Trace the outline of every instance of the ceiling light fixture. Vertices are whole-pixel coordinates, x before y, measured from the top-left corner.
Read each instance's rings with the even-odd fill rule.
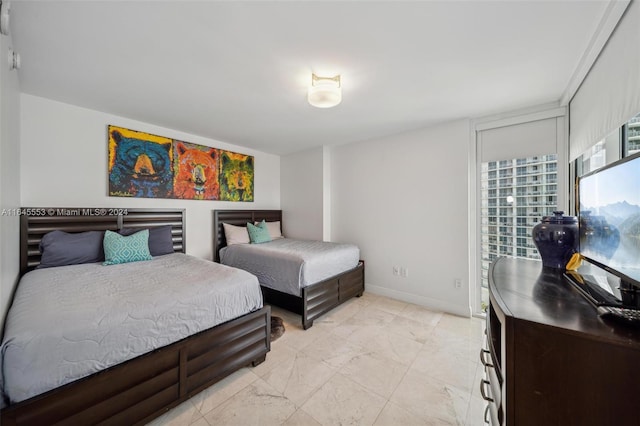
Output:
[[[308,101],[310,105],[320,108],[328,108],[336,106],[340,103],[342,98],[341,89],[341,85],[340,74],[333,77],[324,77],[318,76],[313,73],[312,75],[311,84],[308,89]]]

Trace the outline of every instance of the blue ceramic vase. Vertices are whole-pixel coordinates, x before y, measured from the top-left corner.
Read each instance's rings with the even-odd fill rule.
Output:
[[[578,249],[579,238],[578,221],[576,217],[572,216],[565,216],[563,211],[555,211],[553,216],[547,216],[543,217],[541,222],[534,226],[532,233],[533,240],[542,258],[543,266],[560,269],[564,269],[571,257]]]

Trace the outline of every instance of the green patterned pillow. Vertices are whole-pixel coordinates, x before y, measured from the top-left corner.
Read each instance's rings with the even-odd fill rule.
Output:
[[[107,230],[104,235],[103,244],[105,255],[105,261],[102,265],[111,265],[148,260],[152,259],[148,246],[149,230],[146,229],[129,236],[123,236],[115,232]]]
[[[268,229],[264,220],[257,226],[251,223],[247,223],[247,229],[250,239],[250,243],[255,244],[262,243],[271,241],[271,237]]]

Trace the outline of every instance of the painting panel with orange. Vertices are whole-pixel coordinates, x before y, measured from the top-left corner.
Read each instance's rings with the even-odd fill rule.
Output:
[[[219,150],[201,145],[178,141],[174,141],[174,198],[201,200],[219,200],[219,195],[218,171],[219,169]]]

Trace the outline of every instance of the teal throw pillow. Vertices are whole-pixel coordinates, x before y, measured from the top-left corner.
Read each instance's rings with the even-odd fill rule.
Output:
[[[104,235],[103,244],[105,255],[105,261],[102,265],[112,265],[153,259],[149,250],[148,242],[150,230],[146,229],[129,236],[124,236],[112,231],[107,230]]]
[[[260,224],[256,226],[251,223],[247,223],[247,229],[251,243],[255,244],[267,242],[271,241],[271,237],[266,224],[264,220]]]

